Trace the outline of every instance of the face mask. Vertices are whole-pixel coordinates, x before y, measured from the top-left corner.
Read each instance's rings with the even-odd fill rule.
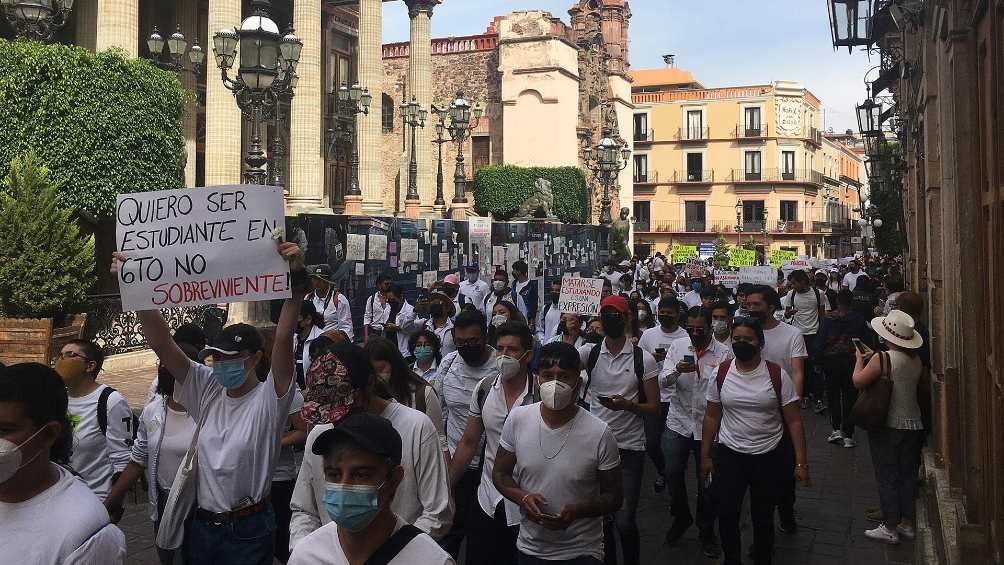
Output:
[[[508,316],[505,314],[497,314],[492,317],[491,324],[496,328],[500,326],[508,321]]]
[[[605,335],[613,339],[618,339],[624,336],[625,328],[625,320],[619,315],[601,315],[601,323]]]
[[[712,327],[713,333],[717,336],[721,336],[728,332],[729,329],[727,320],[712,320]]]
[[[247,377],[243,359],[238,359],[227,361],[214,361],[212,368],[212,375],[223,387],[229,390],[238,388],[244,384]]]
[[[43,428],[39,428],[35,433],[30,436],[19,445],[16,445],[8,440],[0,438],[0,484],[4,483],[12,478],[18,470],[34,461],[42,451],[37,452],[32,458],[26,461],[22,461],[22,454],[20,450],[25,444],[41,432]]]
[[[700,291],[701,289],[701,283],[697,282],[693,282],[691,285],[691,288],[695,291]]]
[[[392,376],[392,371],[387,371],[385,372],[377,373],[377,378],[382,382],[386,384],[390,383]]]
[[[555,292],[551,292],[550,295],[550,299],[552,303],[557,303],[560,297],[560,293]]]
[[[429,308],[430,315],[435,318],[443,317],[444,313],[444,309],[442,304],[432,304]]]
[[[752,360],[757,355],[757,348],[751,343],[740,341],[733,342],[732,348],[736,358],[739,360],[744,362]]]
[[[471,272],[473,273],[468,273],[467,277],[467,281],[471,283],[475,283],[478,279],[478,274],[475,272]]]
[[[519,359],[504,355],[501,355],[496,358],[499,371],[503,380],[508,381],[518,376],[521,372],[521,363]]]
[[[328,516],[340,527],[352,532],[358,532],[363,530],[369,525],[379,512],[379,490],[383,485],[378,486],[360,485],[346,485],[330,482],[326,484],[323,499]]]
[[[87,361],[78,357],[70,357],[68,358],[62,358],[56,361],[54,368],[58,375],[62,378],[64,382],[69,381],[74,381],[83,376],[86,372]]]
[[[499,280],[492,281],[492,288],[497,292],[501,292],[507,288],[507,282]]]
[[[705,345],[707,338],[707,333],[703,330],[699,331],[692,331],[688,330],[688,334],[690,338],[693,345],[697,347],[700,347]]]
[[[749,311],[749,316],[757,320],[762,324],[766,322],[768,316],[766,312],[754,311]]]
[[[484,344],[478,344],[476,345],[470,345],[458,347],[458,353],[467,364],[471,366],[480,366],[482,357],[484,353]]]
[[[543,405],[549,409],[555,411],[564,409],[573,401],[576,388],[571,387],[563,382],[557,380],[553,380],[539,384],[540,395]]]
[[[431,359],[434,357],[434,353],[433,349],[431,345],[417,345],[414,350],[414,354],[417,360],[422,361],[426,361]]]
[[[648,320],[649,316],[648,312],[643,310],[639,310],[638,313],[638,320],[644,322]]]
[[[602,336],[597,332],[593,331],[589,331],[583,334],[583,340],[587,343],[594,344],[599,344],[602,340]]]
[[[676,317],[669,315],[660,315],[658,318],[661,326],[665,329],[671,329],[676,327],[678,323]]]

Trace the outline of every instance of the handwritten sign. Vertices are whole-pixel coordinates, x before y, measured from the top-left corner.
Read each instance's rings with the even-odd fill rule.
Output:
[[[717,271],[715,275],[715,280],[716,284],[720,284],[726,288],[733,289],[737,288],[739,284],[739,273],[734,271]]]
[[[737,248],[732,248],[729,253],[729,258],[728,267],[738,267],[751,266],[755,265],[756,259],[755,251]]]
[[[763,285],[774,286],[777,284],[777,270],[771,266],[745,266],[739,268],[739,283],[759,284]]]
[[[418,240],[414,239],[402,239],[401,244],[400,259],[402,263],[414,263],[419,261],[418,250]]]
[[[771,250],[771,264],[776,268],[781,266],[784,261],[791,261],[797,259],[797,252],[786,250]]]
[[[276,251],[273,229],[284,226],[283,191],[274,187],[242,185],[120,194],[116,204],[116,249],[126,257],[118,272],[123,310],[130,311],[179,306],[289,298],[288,264]]]
[[[371,260],[386,260],[387,256],[387,236],[382,234],[369,234],[368,259]]]
[[[566,274],[562,279],[558,305],[559,311],[563,313],[571,313],[583,316],[597,316],[599,312],[603,283],[603,279],[585,278],[574,277]]]
[[[362,234],[346,234],[346,261],[366,261],[366,235]]]
[[[809,260],[799,259],[788,261],[783,261],[781,265],[782,270],[786,272],[790,272],[796,270],[809,270],[811,267]]]
[[[469,217],[468,222],[470,247],[469,252],[472,262],[477,258],[479,270],[479,275],[482,280],[491,280],[494,271],[491,258],[492,249],[491,240],[491,216],[486,217]]]
[[[673,263],[680,263],[684,262],[689,258],[698,256],[697,245],[692,245],[674,244],[671,253]]]

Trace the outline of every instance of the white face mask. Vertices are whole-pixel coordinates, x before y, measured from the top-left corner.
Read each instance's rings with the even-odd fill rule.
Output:
[[[492,287],[496,292],[501,291],[507,288],[507,283],[503,281],[497,280],[496,280],[492,282]]]
[[[505,355],[499,355],[496,359],[498,369],[503,380],[508,381],[518,376],[522,372],[520,359],[515,358]]]
[[[467,281],[470,283],[475,283],[478,279],[478,273],[476,272],[471,272],[473,273],[468,273],[467,277]]]
[[[643,310],[639,310],[638,313],[638,320],[643,322],[648,320],[648,316],[649,318],[648,312]]]
[[[508,316],[504,314],[497,314],[492,317],[491,323],[494,327],[498,327],[507,322],[508,320]]]
[[[557,411],[566,408],[574,399],[575,392],[578,387],[572,387],[558,380],[552,380],[539,384],[540,395],[542,403],[549,409]]]
[[[21,448],[29,441],[41,432],[43,428],[39,428],[35,433],[30,436],[19,445],[13,443],[8,440],[0,438],[0,485],[11,479],[20,469],[34,461],[42,451],[37,452],[32,458],[27,461],[22,461],[22,457]]]

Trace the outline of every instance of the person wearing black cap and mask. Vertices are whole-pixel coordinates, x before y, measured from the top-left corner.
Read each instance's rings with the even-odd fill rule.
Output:
[[[290,565],[336,565],[346,563],[380,562],[389,565],[454,565],[454,561],[430,536],[404,520],[393,511],[392,505],[404,478],[405,471],[402,466],[402,438],[387,419],[367,413],[355,413],[347,417],[337,426],[318,435],[311,448],[312,453],[323,458],[324,476],[324,510],[331,522],[310,534],[297,545],[289,561]]]
[[[306,298],[314,303],[316,311],[321,314],[324,320],[324,331],[340,331],[344,333],[348,341],[352,342],[354,334],[351,309],[348,297],[338,292],[336,284],[333,280],[330,267],[324,263],[307,267],[313,284],[313,290]]]
[[[291,298],[285,300],[275,332],[270,371],[262,383],[255,370],[265,354],[259,332],[248,324],[235,324],[224,329],[209,348],[213,361],[212,368],[193,362],[171,338],[169,327],[159,310],[138,311],[144,337],[176,382],[175,398],[186,407],[195,421],[204,420],[198,439],[198,465],[197,506],[186,534],[193,563],[214,565],[272,563],[276,523],[270,496],[274,467],[292,401],[295,377],[293,334],[309,282],[303,262],[303,253],[295,243],[278,243],[277,251],[290,265]],[[175,520],[170,507],[164,517],[158,537],[162,541],[174,536],[162,526]],[[112,273],[117,277],[124,255],[113,253]],[[187,512],[187,508],[177,508],[178,512]]]

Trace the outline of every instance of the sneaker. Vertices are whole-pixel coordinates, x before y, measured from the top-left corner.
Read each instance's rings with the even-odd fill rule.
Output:
[[[864,535],[870,539],[893,545],[900,543],[899,536],[896,531],[888,529],[884,523],[873,529],[864,531]]]
[[[827,442],[835,444],[838,444],[844,440],[844,433],[840,430],[835,430],[827,437]]]
[[[896,526],[896,532],[901,536],[909,540],[913,540],[916,536],[915,529],[911,526],[905,526],[901,524]]]
[[[713,534],[708,536],[702,536],[700,541],[703,554],[710,559],[716,559],[721,555],[721,551],[718,542]]]
[[[883,522],[884,516],[880,508],[868,508],[865,512],[865,516],[867,520],[874,522],[879,523]]]
[[[846,448],[852,448],[856,447],[857,443],[856,442],[853,438],[847,437],[843,439],[843,447]]]
[[[826,407],[823,402],[822,400],[818,400],[815,402],[814,413],[817,414],[821,414],[826,411]]]
[[[654,482],[653,488],[656,493],[660,493],[664,491],[666,487],[666,481],[664,475],[659,475]]]
[[[678,519],[674,519],[672,526],[666,533],[665,538],[666,543],[671,546],[675,546],[693,523],[693,518],[688,518],[684,520]]]

